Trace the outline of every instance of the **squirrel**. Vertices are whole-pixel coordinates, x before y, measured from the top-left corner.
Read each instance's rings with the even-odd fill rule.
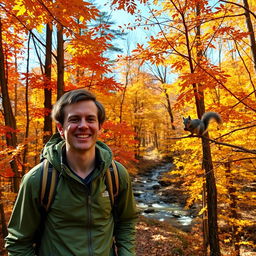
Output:
[[[214,112],[208,112],[204,113],[201,119],[191,119],[191,117],[185,118],[183,116],[184,130],[186,131],[190,131],[192,136],[194,134],[198,135],[202,135],[206,133],[207,131],[210,120],[214,119],[218,124],[220,124],[222,123],[222,119],[220,115],[218,113]]]

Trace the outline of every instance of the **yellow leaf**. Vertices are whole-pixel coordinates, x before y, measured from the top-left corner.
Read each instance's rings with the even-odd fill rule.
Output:
[[[207,209],[207,207],[203,207],[205,208],[202,208],[198,214],[199,215],[203,214]]]
[[[79,17],[79,22],[83,23],[82,22],[84,21],[84,17],[82,16]]]
[[[43,28],[44,28],[43,24],[40,24],[40,25],[36,27],[37,31],[40,33],[42,33]]]
[[[76,50],[72,45],[67,45],[66,50],[67,52],[71,54],[75,54]]]
[[[17,12],[16,16],[20,16],[24,14],[26,11],[26,9],[25,5],[20,6],[22,5],[17,5],[15,6],[14,6],[13,10],[18,10],[18,14]]]

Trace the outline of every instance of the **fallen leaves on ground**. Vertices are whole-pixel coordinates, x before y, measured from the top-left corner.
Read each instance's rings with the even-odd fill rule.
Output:
[[[193,241],[188,234],[177,229],[173,227],[168,223],[154,220],[146,218],[141,216],[137,224],[136,229],[137,232],[136,237],[136,256],[157,256],[191,256],[195,255],[200,256],[202,255],[201,248],[201,243],[199,240],[197,241],[195,236],[193,236]]]

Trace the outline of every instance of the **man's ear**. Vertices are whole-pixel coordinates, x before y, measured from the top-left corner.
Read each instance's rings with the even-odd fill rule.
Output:
[[[56,123],[56,128],[57,126],[58,131],[63,138],[64,138],[64,130],[61,124],[60,123]]]

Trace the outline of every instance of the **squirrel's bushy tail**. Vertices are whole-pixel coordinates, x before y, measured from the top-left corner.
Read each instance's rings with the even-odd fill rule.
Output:
[[[219,114],[215,112],[207,112],[205,113],[204,113],[201,119],[203,122],[205,127],[205,131],[207,130],[209,123],[213,118],[218,124],[221,124],[222,122],[222,120]]]

